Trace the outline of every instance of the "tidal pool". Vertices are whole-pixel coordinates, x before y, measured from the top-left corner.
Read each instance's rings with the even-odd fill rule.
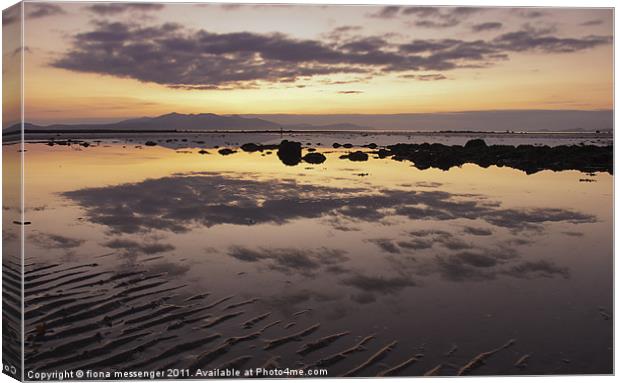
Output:
[[[214,149],[190,145],[183,149],[140,145],[130,140],[91,141],[90,146],[26,143],[25,166],[26,264],[26,370],[47,371],[62,369],[118,370],[235,367],[325,368],[329,376],[497,374],[612,374],[613,199],[611,174],[543,171],[531,175],[506,167],[467,165],[445,171],[436,169],[418,170],[410,163],[372,157],[363,163],[338,158],[350,149],[316,146],[328,159],[322,164],[283,165],[274,152],[238,152],[223,157]],[[466,368],[481,353],[494,350],[483,365]]]

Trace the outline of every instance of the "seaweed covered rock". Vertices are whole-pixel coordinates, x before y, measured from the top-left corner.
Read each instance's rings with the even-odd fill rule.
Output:
[[[302,150],[300,142],[289,141],[284,139],[280,144],[277,154],[279,159],[286,165],[291,166],[295,166],[301,162],[301,152]]]

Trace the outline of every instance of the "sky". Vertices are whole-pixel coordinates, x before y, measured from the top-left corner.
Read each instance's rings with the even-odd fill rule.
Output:
[[[612,109],[613,83],[612,9],[419,7],[377,6],[149,4],[73,3],[26,3],[24,13],[24,93],[26,121],[43,124],[106,121],[168,113],[267,114],[360,114],[425,113],[513,109],[591,110]],[[2,17],[5,30],[18,23],[6,11]]]

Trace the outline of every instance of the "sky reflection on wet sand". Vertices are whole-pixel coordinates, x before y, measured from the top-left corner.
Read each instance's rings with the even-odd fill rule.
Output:
[[[28,144],[26,176],[27,218],[34,223],[27,228],[27,253],[38,262],[97,262],[113,270],[141,266],[188,285],[184,294],[208,291],[220,296],[237,294],[240,300],[257,298],[254,316],[267,311],[291,323],[295,312],[311,308],[312,322],[320,322],[327,333],[347,330],[360,337],[375,332],[383,344],[397,338],[401,344],[394,352],[402,360],[417,348],[426,348],[424,362],[405,371],[409,375],[420,375],[444,359],[458,365],[475,354],[497,346],[511,338],[518,338],[517,346],[478,373],[505,374],[530,373],[603,373],[611,371],[611,324],[598,314],[599,307],[611,308],[612,276],[612,176],[600,173],[590,177],[597,182],[581,183],[582,173],[545,171],[532,175],[511,169],[468,165],[445,172],[433,169],[421,171],[406,163],[375,159],[360,164],[338,159],[340,151],[322,149],[328,160],[320,165],[283,166],[275,154],[239,153],[225,157],[216,154],[180,153],[161,147],[139,149],[119,143],[81,149]],[[512,367],[519,354],[535,353],[526,371]],[[450,359],[443,355],[456,342],[460,351]]]

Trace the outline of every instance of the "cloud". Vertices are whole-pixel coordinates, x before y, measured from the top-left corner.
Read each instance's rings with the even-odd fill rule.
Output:
[[[297,39],[281,33],[264,34],[247,32],[215,33],[204,30],[189,30],[178,24],[169,23],[148,27],[119,22],[97,22],[93,30],[76,34],[72,39],[71,48],[50,64],[55,67],[80,72],[95,73],[159,84],[177,89],[244,89],[258,87],[265,84],[302,81],[313,77],[338,74],[363,75],[369,78],[390,73],[415,74],[422,71],[443,71],[461,68],[484,67],[509,58],[510,53],[528,51],[551,53],[574,52],[610,44],[613,39],[609,36],[590,36],[579,38],[560,38],[547,33],[530,29],[504,34],[494,39],[469,41],[454,39],[415,39],[408,42],[391,42],[384,36],[359,36],[340,41]],[[441,79],[420,77],[419,79]]]
[[[236,10],[244,7],[248,5],[244,4],[240,4],[229,3],[225,4],[221,4],[220,6],[223,10],[230,11]],[[210,6],[207,4],[200,4],[200,6]]]
[[[601,19],[593,19],[595,20],[590,20],[582,23],[579,25],[584,26],[594,26],[603,24],[603,20]]]
[[[26,18],[39,18],[61,14],[67,13],[59,6],[53,4],[43,3],[35,3],[31,4],[26,2],[26,7],[27,11],[26,14]]]
[[[335,274],[339,274],[343,272],[341,264],[349,260],[349,258],[345,256],[346,252],[342,250],[324,248],[320,248],[315,250],[309,249],[285,248],[266,248],[250,249],[246,247],[238,246],[232,246],[228,251],[229,256],[243,262],[256,263],[260,262],[267,266],[267,268],[289,274],[299,274],[308,277],[313,277],[321,270]]]
[[[209,173],[194,173],[147,180],[138,183],[74,190],[62,194],[84,208],[90,221],[106,226],[113,233],[125,233],[129,234],[154,230],[165,230],[173,232],[186,232],[197,226],[209,227],[224,224],[240,225],[283,224],[295,219],[306,218],[339,218],[339,226],[344,219],[353,224],[357,222],[378,222],[384,219],[398,216],[420,221],[434,220],[443,221],[460,219],[481,220],[489,224],[518,232],[528,230],[542,230],[544,223],[559,222],[578,224],[596,222],[596,216],[572,210],[553,208],[505,208],[481,195],[460,195],[432,189],[414,190],[370,190],[359,188],[340,188],[299,183],[293,180],[260,181]],[[447,232],[426,230],[409,233],[415,239],[431,238],[440,244],[451,238]]]
[[[128,12],[150,12],[162,10],[165,6],[164,4],[150,3],[129,3],[109,4],[101,3],[99,4],[95,4],[87,7],[88,10],[100,16],[105,16],[116,15]]]
[[[400,253],[400,249],[390,240],[385,238],[381,238],[377,239],[370,239],[366,241],[373,243],[379,247],[382,250],[388,253]]]
[[[360,293],[355,293],[350,296],[351,300],[360,304],[367,304],[372,303],[376,301],[376,296],[373,294],[366,292],[358,292]]]
[[[546,14],[543,12],[535,9],[527,8],[519,8],[515,9],[512,9],[511,11],[522,18],[531,19],[543,17]]]
[[[584,236],[584,234],[583,232],[567,231],[562,232],[562,233],[568,236],[575,237],[580,237]]]
[[[536,51],[548,53],[564,53],[580,51],[602,45],[610,44],[612,41],[612,36],[588,36],[580,39],[572,38],[560,38],[533,31],[519,31],[504,34],[497,37],[493,41],[498,48],[513,52],[528,51]]]
[[[68,237],[61,235],[36,232],[28,235],[28,240],[38,246],[38,247],[52,249],[72,249],[78,247],[86,241]]]
[[[363,28],[360,26],[341,26],[335,28],[329,32],[323,35],[328,39],[333,40],[339,40],[348,36],[350,36],[351,33],[360,31]]]
[[[18,6],[13,6],[9,8],[8,8],[2,12],[2,22],[3,26],[7,26],[8,25],[16,22],[21,19],[21,8]]]
[[[434,28],[439,29],[452,27],[458,25],[464,20],[470,17],[471,15],[485,11],[485,8],[467,7],[441,7],[437,8],[433,7],[408,7],[403,9],[402,13],[405,15],[413,15],[418,16],[416,20],[409,23],[415,26],[427,28]]]
[[[355,274],[340,281],[344,285],[354,287],[364,292],[369,293],[391,294],[395,294],[408,287],[413,287],[417,285],[411,278],[404,276],[387,276],[375,275]]]
[[[339,91],[338,94],[361,94],[365,92],[361,91],[353,90],[349,90],[347,91]]]
[[[410,7],[386,6],[376,12],[368,14],[368,17],[375,18],[392,19],[399,15],[410,16],[415,16],[415,20],[409,23],[416,26],[428,28],[446,28],[458,25],[465,19],[474,14],[484,11],[484,8],[468,7]]]
[[[59,6],[47,3],[25,3],[25,18],[33,19],[44,18],[44,17],[58,15],[67,13]],[[8,25],[21,20],[21,7],[15,6],[2,11],[2,21],[3,25]]]
[[[420,81],[438,81],[447,79],[446,75],[440,74],[427,74],[419,75],[409,74],[405,74],[407,75],[402,75],[399,77],[410,79],[414,79]]]
[[[494,30],[501,29],[503,24],[499,22],[486,22],[484,23],[476,24],[471,27],[472,31],[476,32],[489,31]]]
[[[529,279],[542,277],[549,278],[559,276],[566,279],[569,278],[570,274],[569,270],[564,267],[560,267],[550,261],[544,260],[540,260],[536,261],[528,261],[512,267],[508,270],[503,272],[505,274],[517,278],[522,278]]]
[[[155,242],[151,243],[141,243],[133,240],[125,239],[115,239],[107,242],[102,245],[104,246],[113,249],[123,250],[126,254],[133,255],[140,253],[149,255],[166,252],[176,249],[173,245]]]
[[[402,8],[403,7],[395,6],[385,6],[378,11],[373,13],[368,14],[369,17],[374,18],[380,18],[387,19],[396,17]]]
[[[421,250],[431,248],[433,245],[433,241],[424,239],[413,239],[411,240],[403,241],[399,241],[398,244],[401,248],[408,250]]]
[[[493,231],[489,229],[467,226],[462,230],[467,234],[478,236],[489,236],[493,234]]]

